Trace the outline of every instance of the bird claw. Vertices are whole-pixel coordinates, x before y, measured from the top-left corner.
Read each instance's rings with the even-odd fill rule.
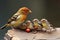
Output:
[[[33,34],[36,34],[37,33],[36,29],[34,32],[33,30]]]

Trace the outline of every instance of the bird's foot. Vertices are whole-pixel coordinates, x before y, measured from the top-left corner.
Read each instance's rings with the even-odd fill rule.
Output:
[[[34,29],[33,34],[35,34],[39,31],[35,30]]]

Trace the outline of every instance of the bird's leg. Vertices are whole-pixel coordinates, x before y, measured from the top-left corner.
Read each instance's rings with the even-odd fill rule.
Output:
[[[37,29],[34,29],[33,32],[35,34],[38,32]]]

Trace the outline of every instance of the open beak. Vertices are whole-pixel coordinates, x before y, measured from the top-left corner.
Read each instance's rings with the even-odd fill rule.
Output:
[[[32,13],[31,9],[30,11],[29,9],[29,13]]]

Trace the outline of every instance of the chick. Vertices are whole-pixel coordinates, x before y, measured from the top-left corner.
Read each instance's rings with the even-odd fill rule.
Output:
[[[33,26],[32,22],[29,20],[26,22],[27,28],[34,29]]]
[[[41,19],[41,21],[43,28],[48,29],[50,28],[50,26],[49,22],[45,19]]]
[[[53,29],[53,27],[51,27],[50,23],[45,19],[41,19],[42,26],[43,26],[42,30],[50,33],[51,32],[54,30],[56,29]]]
[[[34,27],[34,29],[41,30],[42,29],[41,24],[41,23],[38,19],[34,19],[33,21]]]

